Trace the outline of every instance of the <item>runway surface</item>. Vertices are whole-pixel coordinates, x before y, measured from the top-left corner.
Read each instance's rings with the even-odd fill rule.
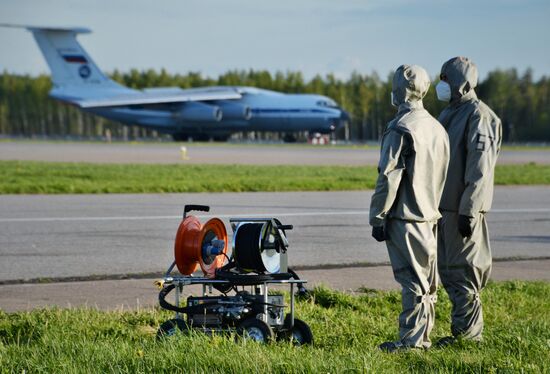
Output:
[[[134,144],[120,143],[109,144],[105,143],[53,142],[18,142],[0,142],[0,160],[25,160],[106,163],[144,163],[153,164],[157,163],[206,164],[282,164],[305,165],[377,165],[379,158],[379,149],[372,149],[345,147],[292,145],[259,145],[171,143]],[[499,164],[520,164],[532,162],[543,164],[550,164],[550,150],[510,150],[504,149],[499,158]],[[187,149],[188,159],[182,161],[180,149],[183,144]]]
[[[367,223],[371,191],[353,192],[234,193],[214,194],[70,195],[0,195],[0,282],[47,277],[59,278],[80,276],[147,273],[162,272],[173,260],[173,241],[184,205],[193,203],[211,205],[212,209],[208,216],[220,216],[227,224],[229,217],[259,216],[278,217],[285,223],[294,225],[295,229],[288,234],[291,246],[289,250],[290,264],[296,266],[338,265],[363,263],[383,263],[388,261],[385,245],[373,241]],[[496,258],[529,258],[550,256],[550,188],[539,186],[527,187],[496,187],[494,210],[488,216],[494,254]],[[200,215],[203,222],[208,218],[204,215]]]
[[[158,290],[154,285],[154,281],[158,278],[64,282],[57,283],[0,285],[0,309],[5,312],[11,312],[48,307],[74,308],[78,307],[97,308],[103,310],[131,310],[147,308],[153,308],[158,306]],[[362,288],[382,290],[400,289],[400,286],[394,281],[391,266],[371,266],[367,267],[352,267],[341,269],[299,270],[300,278],[307,280],[306,288],[311,289],[318,285],[322,285],[345,292],[359,292]],[[495,281],[515,280],[550,281],[550,260],[500,261],[493,264],[491,279]],[[183,295],[200,294],[202,286],[187,286],[182,291]]]

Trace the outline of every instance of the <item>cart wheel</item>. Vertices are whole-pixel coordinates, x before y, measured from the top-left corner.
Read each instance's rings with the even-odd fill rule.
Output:
[[[291,340],[293,344],[300,346],[300,345],[304,345],[313,344],[313,335],[309,325],[300,319],[294,318],[294,324],[292,329],[284,331],[283,333],[279,335],[279,340]],[[290,315],[285,316],[285,326],[290,326]]]
[[[243,320],[237,328],[237,333],[241,336],[246,339],[250,339],[265,344],[275,339],[275,335],[272,328],[265,322],[254,317]]]
[[[160,325],[156,335],[157,339],[163,339],[163,338],[175,335],[179,331],[187,331],[188,327],[185,321],[177,318],[166,321]]]

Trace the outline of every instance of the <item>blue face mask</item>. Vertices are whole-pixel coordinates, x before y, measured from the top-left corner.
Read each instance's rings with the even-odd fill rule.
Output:
[[[451,89],[450,85],[446,82],[440,80],[436,86],[436,92],[438,100],[445,102],[449,102],[451,99]]]

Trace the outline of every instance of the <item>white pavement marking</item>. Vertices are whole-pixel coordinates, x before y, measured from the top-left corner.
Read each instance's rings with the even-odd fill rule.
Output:
[[[178,219],[183,216],[179,215],[177,216],[123,216],[101,217],[52,217],[12,218],[0,218],[0,223],[33,222],[51,222],[74,221],[109,221],[148,220],[159,220]],[[257,214],[229,214],[207,215],[197,215],[198,218],[234,218],[293,217],[319,216],[358,215],[368,215],[369,211],[332,211],[310,212],[302,212],[286,213],[282,212]],[[550,208],[519,208],[517,209],[494,209],[489,212],[493,214],[520,213],[550,213]]]

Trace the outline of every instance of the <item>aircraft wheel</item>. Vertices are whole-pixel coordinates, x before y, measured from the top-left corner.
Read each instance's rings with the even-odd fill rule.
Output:
[[[214,136],[213,139],[215,142],[225,142],[229,139],[229,135],[218,135],[220,136]]]
[[[193,140],[194,141],[204,142],[209,141],[211,137],[209,135],[205,134],[195,134],[191,136],[190,136]]]
[[[286,133],[283,137],[283,142],[288,143],[296,143],[297,141],[297,137],[295,135]]]
[[[174,141],[188,141],[189,137],[189,135],[187,134],[180,133],[178,134],[172,134],[172,137]]]

